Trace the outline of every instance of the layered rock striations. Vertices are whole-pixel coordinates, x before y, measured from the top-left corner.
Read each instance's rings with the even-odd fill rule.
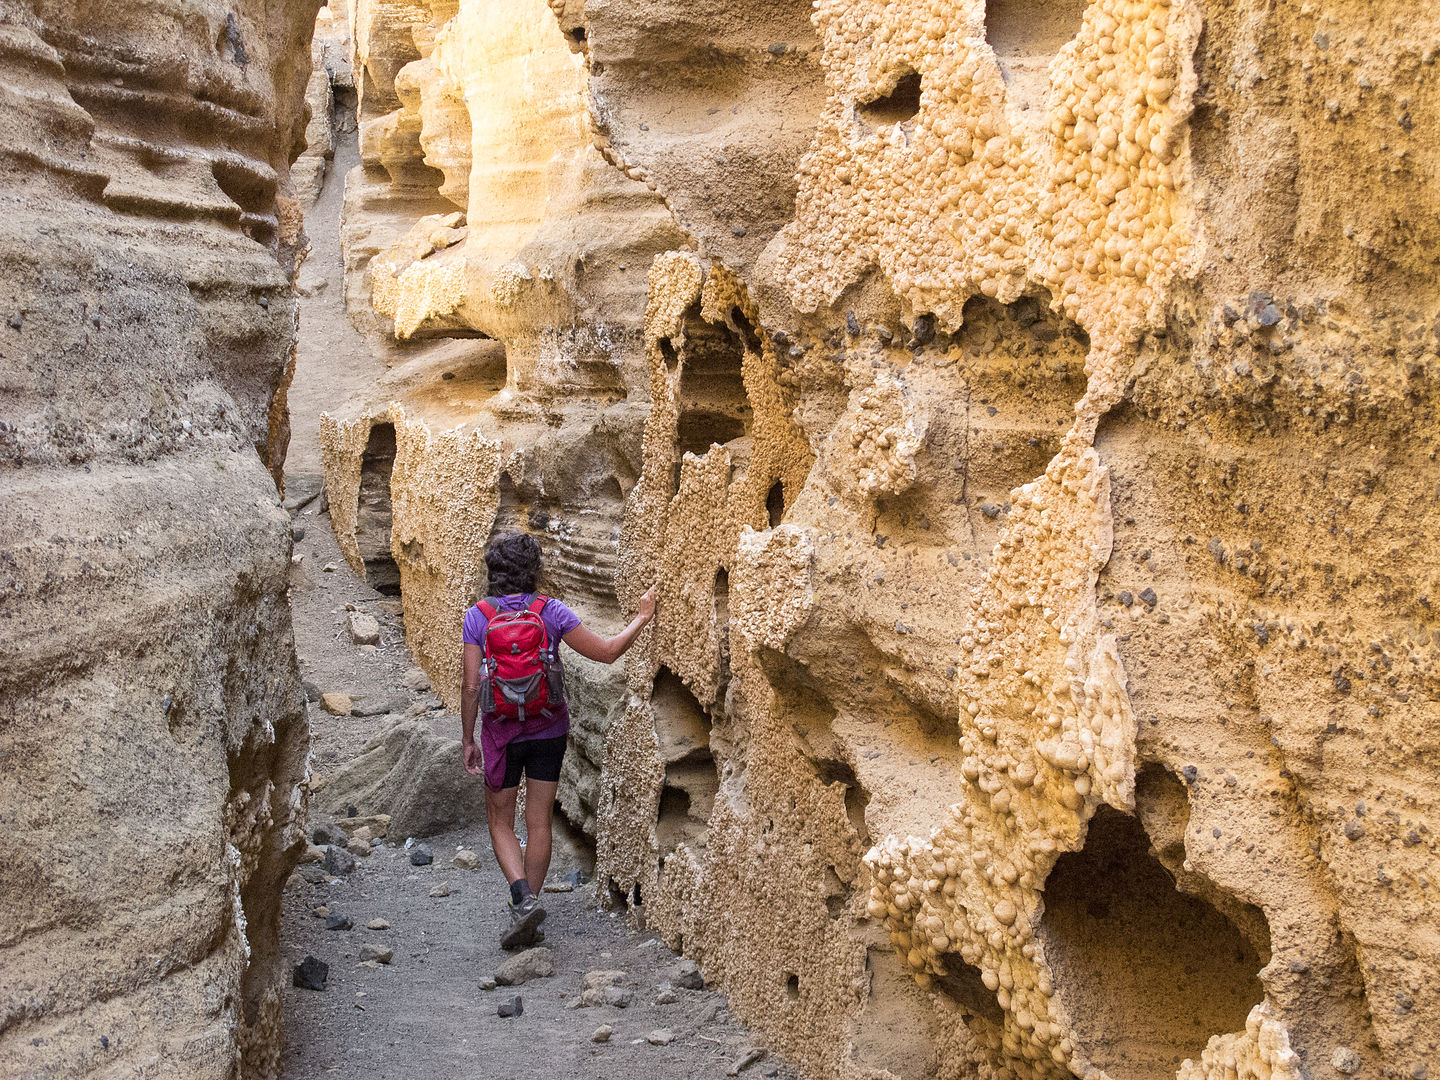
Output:
[[[1433,16],[1404,5],[1208,5],[1197,0],[1067,2],[623,4],[593,0],[363,16],[377,54],[408,24],[417,57],[400,70],[385,132],[413,132],[441,209],[410,216],[405,236],[351,271],[380,325],[399,337],[451,336],[447,349],[505,350],[504,386],[484,401],[452,394],[447,438],[475,440],[464,455],[398,449],[389,483],[392,558],[426,590],[406,615],[437,647],[418,653],[446,693],[455,692],[456,613],[470,599],[488,529],[523,526],[544,534],[557,594],[620,615],[658,581],[661,616],[625,664],[624,691],[588,677],[583,722],[583,820],[596,834],[602,891],[698,960],[745,1017],[815,1076],[1152,1077],[1428,1076],[1440,1028],[1433,1002],[1436,654],[1437,324],[1433,149],[1422,133],[1437,119]],[[366,437],[383,413],[400,433],[444,385],[395,367],[389,383],[334,423],[328,470],[342,543],[360,566]],[[401,501],[435,534],[458,538],[406,545]],[[411,191],[395,173],[376,204],[397,211]]]
[[[0,366],[7,386],[0,407],[0,717],[0,1071],[9,1076],[160,1075],[196,1077],[277,1076],[280,1045],[279,889],[300,850],[307,734],[285,595],[291,538],[276,490],[288,434],[285,400],[296,331],[291,279],[302,220],[286,174],[302,143],[313,4],[91,4],[0,4],[0,312]]]

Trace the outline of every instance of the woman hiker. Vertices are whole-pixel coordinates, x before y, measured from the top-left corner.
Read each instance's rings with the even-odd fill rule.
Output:
[[[505,949],[532,946],[546,914],[538,899],[551,859],[553,807],[570,727],[561,674],[559,644],[562,640],[583,657],[609,665],[621,657],[655,615],[654,586],[639,599],[639,613],[621,633],[606,639],[586,628],[568,605],[536,593],[542,549],[531,535],[511,533],[493,539],[486,553],[488,576],[486,597],[467,611],[463,626],[462,741],[464,766],[470,774],[484,774],[487,818],[494,854],[510,885],[511,929],[500,942]],[[522,773],[527,777],[525,812],[527,842],[523,851],[514,829],[518,787]],[[482,712],[480,743],[475,738],[477,712]]]

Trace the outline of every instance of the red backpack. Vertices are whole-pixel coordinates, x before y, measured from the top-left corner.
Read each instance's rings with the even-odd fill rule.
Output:
[[[481,666],[480,703],[484,715],[522,722],[563,701],[557,643],[553,650],[541,613],[550,598],[537,594],[529,605],[518,611],[500,611],[488,597],[475,605],[488,620],[483,640],[483,658]]]

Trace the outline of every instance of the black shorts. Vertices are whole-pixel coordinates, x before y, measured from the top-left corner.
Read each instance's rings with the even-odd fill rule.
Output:
[[[522,772],[531,780],[546,782],[559,782],[568,736],[563,735],[555,738],[519,741],[513,741],[506,747],[506,764],[502,789],[519,786]]]

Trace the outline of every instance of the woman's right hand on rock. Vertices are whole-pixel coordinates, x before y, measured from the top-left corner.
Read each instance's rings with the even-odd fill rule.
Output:
[[[654,618],[656,611],[656,603],[655,594],[658,586],[652,585],[640,598],[638,605],[638,615],[647,623]]]

